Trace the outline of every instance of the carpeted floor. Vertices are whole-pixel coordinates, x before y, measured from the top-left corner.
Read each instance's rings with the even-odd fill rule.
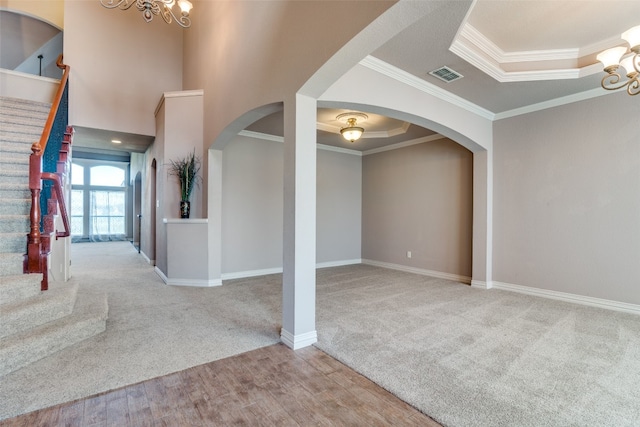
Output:
[[[374,381],[444,425],[460,427],[465,426],[640,426],[640,316],[588,307],[498,290],[480,290],[443,280],[364,266],[352,266],[318,271],[317,329],[319,334],[318,347]]]
[[[281,280],[279,276],[264,278],[260,286],[248,285],[239,280],[217,288],[198,288],[166,286],[154,271],[127,241],[106,243],[84,243],[72,244],[72,280],[79,282],[81,292],[107,291],[109,300],[109,318],[105,332],[19,370],[0,378],[0,419],[109,390],[279,342],[281,318]]]
[[[447,426],[640,426],[640,316],[592,308],[497,290],[483,291],[453,282],[362,265],[318,269],[317,292],[317,346]],[[72,244],[74,275],[86,293],[99,289],[109,293],[111,311],[107,332],[0,379],[0,418],[103,391],[277,342],[281,316],[281,275],[274,275],[228,281],[221,287],[204,289],[166,286],[128,243]]]

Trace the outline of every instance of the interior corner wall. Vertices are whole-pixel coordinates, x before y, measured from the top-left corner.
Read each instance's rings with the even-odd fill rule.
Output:
[[[238,136],[223,150],[222,227],[223,252],[222,257],[222,274],[228,274],[282,270],[283,254],[283,144],[276,142]],[[317,263],[349,261],[360,259],[361,207],[361,156],[319,150],[317,161],[317,236]]]
[[[473,156],[470,151],[449,139],[444,138],[438,140],[389,151],[368,155],[363,158],[362,247],[362,259],[471,278],[472,254],[473,187]],[[406,255],[411,251],[411,259]]]
[[[635,304],[640,304],[640,168],[640,101],[622,92],[497,121],[494,125],[494,194],[493,281]]]
[[[141,13],[134,8],[124,11],[117,9],[110,10],[103,7],[99,1],[66,1],[64,7],[65,30],[64,39],[64,60],[71,68],[69,96],[69,122],[73,125],[145,135],[155,135],[154,111],[163,92],[182,90],[182,50],[183,30],[176,25],[168,25],[158,16],[150,24],[144,21]]]

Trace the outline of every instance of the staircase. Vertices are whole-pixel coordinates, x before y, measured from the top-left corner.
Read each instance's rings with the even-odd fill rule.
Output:
[[[0,376],[16,370],[105,330],[108,311],[106,294],[95,294],[83,293],[76,282],[51,282],[48,291],[40,291],[43,274],[23,274],[23,263],[30,223],[31,198],[29,188],[29,158],[32,143],[39,139],[51,105],[0,96],[0,350]]]

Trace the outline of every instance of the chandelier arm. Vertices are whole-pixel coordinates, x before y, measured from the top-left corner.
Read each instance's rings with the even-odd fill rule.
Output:
[[[131,0],[118,0],[120,1],[114,0],[100,0],[102,6],[109,9],[119,8],[122,10],[126,10],[128,9],[136,3],[134,1],[128,2]]]
[[[615,72],[611,72],[603,77],[601,84],[604,89],[609,90],[617,90],[622,88],[628,85],[630,81],[625,81],[621,82],[621,77],[619,73]]]
[[[640,73],[640,53],[635,53],[635,54],[633,57],[632,63],[634,68],[636,72]]]
[[[187,28],[191,25],[191,21],[189,17],[182,14],[180,17],[176,16],[176,15],[170,7],[165,4],[164,9],[162,16],[166,23],[170,24],[174,20],[180,27]],[[164,1],[166,0],[161,0]]]
[[[636,75],[629,83],[627,89],[628,94],[634,96],[632,95],[637,95],[640,91],[640,74],[636,74]]]

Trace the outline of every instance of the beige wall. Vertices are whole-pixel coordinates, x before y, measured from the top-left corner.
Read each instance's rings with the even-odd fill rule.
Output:
[[[193,26],[185,33],[184,89],[205,89],[205,145],[210,146],[225,127],[249,111],[261,106],[283,101],[285,97],[296,93],[318,68],[349,40],[370,22],[396,1],[342,1],[338,2],[316,1],[194,1]],[[360,52],[363,58],[368,52]]]
[[[365,156],[363,160],[362,245],[362,258],[369,260],[466,277],[471,277],[471,257],[473,156],[470,151],[450,140],[445,138],[395,150]],[[407,258],[407,251],[411,251],[411,258]]]
[[[32,16],[37,17],[54,25],[60,29],[64,29],[64,0],[0,0],[0,8],[5,8],[13,11],[17,11]],[[68,4],[74,0],[66,0]]]
[[[223,150],[222,229],[222,273],[227,274],[265,270],[282,269],[283,254],[283,143],[239,136]],[[348,154],[317,150],[317,263],[326,263],[359,260],[361,235],[361,157]]]
[[[158,16],[150,23],[146,23],[135,7],[127,11],[109,10],[101,6],[99,1],[72,1],[65,2],[65,29],[64,46],[65,62],[71,66],[69,122],[73,125],[147,135],[155,135],[154,111],[163,92],[182,90],[182,29],[175,25],[168,25]]]
[[[495,122],[494,161],[494,281],[636,304],[640,304],[640,101],[623,93],[618,93]]]

